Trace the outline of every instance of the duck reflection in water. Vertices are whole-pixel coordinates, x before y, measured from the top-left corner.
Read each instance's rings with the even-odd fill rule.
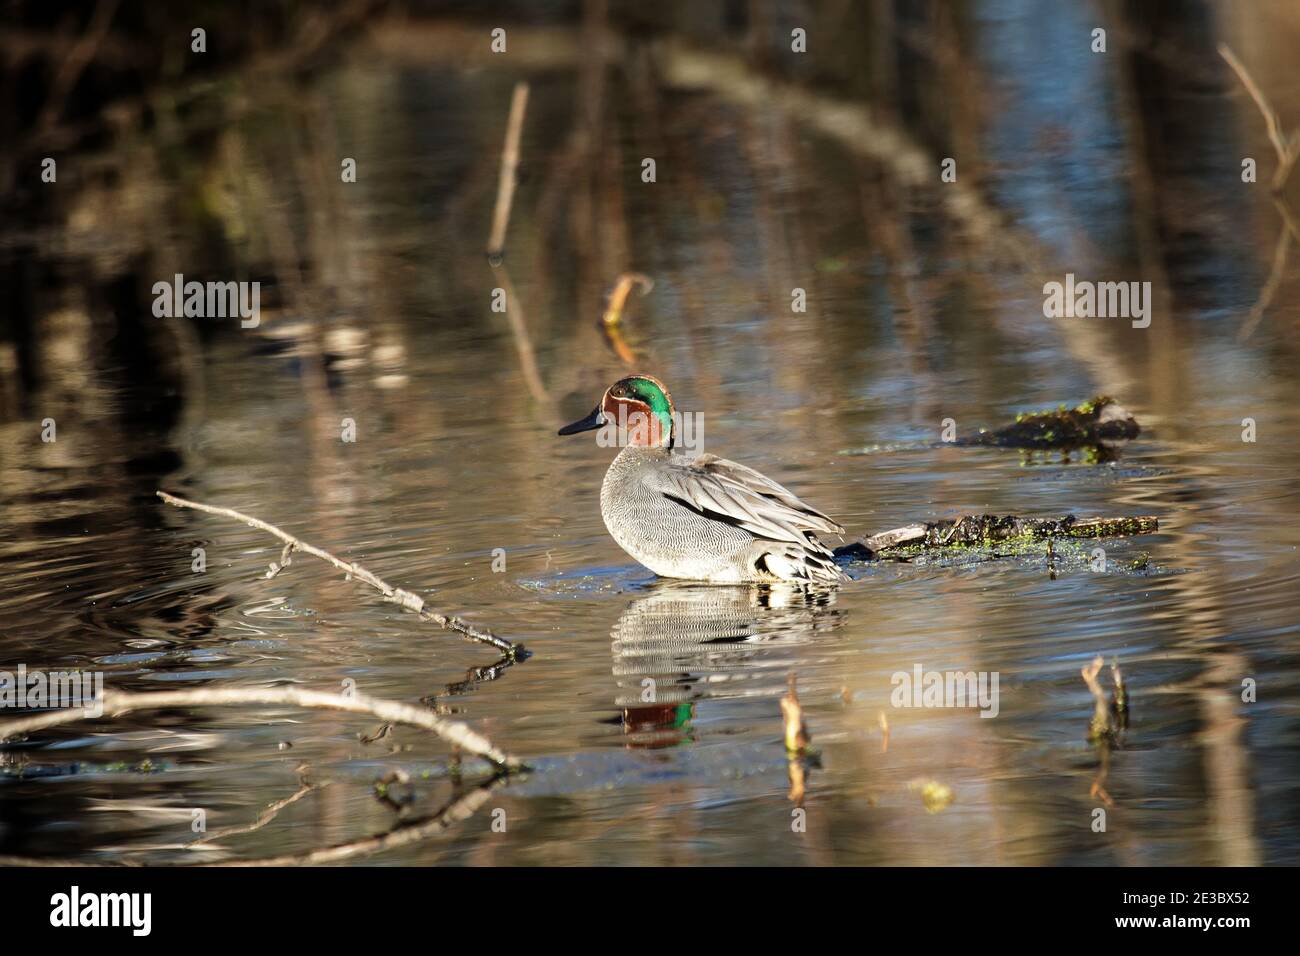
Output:
[[[785,689],[788,672],[800,665],[802,648],[841,623],[841,613],[834,608],[836,591],[781,584],[737,586],[720,586],[661,580],[650,586],[649,593],[630,602],[611,631],[613,671],[619,691],[615,701],[630,747],[661,748],[693,741],[697,701],[717,701],[725,711],[726,701],[757,697],[779,698]]]

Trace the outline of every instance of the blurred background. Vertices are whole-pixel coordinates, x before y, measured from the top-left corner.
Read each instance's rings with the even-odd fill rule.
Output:
[[[1250,2],[633,2],[0,3],[0,669],[88,667],[121,689],[290,684],[422,702],[467,721],[538,769],[486,797],[510,822],[501,834],[486,809],[428,838],[358,863],[1293,864],[1300,848],[1297,515],[1300,174],[1270,189],[1280,163],[1262,111],[1216,47],[1229,46],[1280,123],[1283,147],[1300,129],[1300,7],[1288,0]],[[0,752],[0,855],[175,863],[301,853],[387,831],[465,792],[438,741],[335,715],[261,709],[151,713],[50,731]],[[1108,571],[1091,571],[1089,549],[1059,548],[1055,578],[1042,551],[859,566],[839,593],[819,598],[658,582],[608,539],[597,501],[610,450],[553,434],[632,369],[663,378],[681,409],[703,415],[705,450],[758,468],[860,534],[972,512],[1159,516],[1160,534],[1106,542]],[[264,581],[279,543],[243,525],[163,506],[155,488],[252,513],[529,647],[534,656],[514,666],[400,611],[306,556]],[[1144,429],[1118,456],[935,446],[946,418],[963,433],[1104,393],[1122,402]],[[891,675],[914,667],[999,672],[1001,713],[890,708]],[[1152,321],[1043,317],[1043,285],[1066,277],[1152,283]],[[261,321],[155,317],[154,283],[186,280],[260,282]],[[1087,743],[1092,700],[1078,672],[1097,653],[1125,668],[1133,717],[1120,747]],[[512,91],[529,85],[504,260],[485,257]],[[777,702],[792,671],[822,760],[793,791]],[[306,792],[262,827],[191,850],[191,808],[205,808],[211,828],[246,825],[306,782]],[[612,286],[626,272],[654,280],[611,331],[599,322]],[[394,767],[409,775],[398,810],[374,793]],[[638,706],[645,677],[660,687],[658,706]],[[807,832],[791,832],[794,806],[807,809]]]

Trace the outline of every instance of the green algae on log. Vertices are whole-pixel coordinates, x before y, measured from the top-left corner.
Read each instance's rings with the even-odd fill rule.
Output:
[[[982,429],[976,434],[957,438],[954,444],[966,446],[990,446],[1031,449],[1064,449],[1096,446],[1108,442],[1131,440],[1140,433],[1140,427],[1134,417],[1112,397],[1098,396],[1071,409],[1063,405],[1057,409],[1018,415],[1014,424],[992,431]]]
[[[877,534],[836,550],[836,554],[871,559],[894,549],[984,546],[1016,539],[1085,538],[1110,538],[1158,532],[1158,517],[1140,516],[1105,518],[1080,518],[1070,515],[1057,519],[1036,519],[1007,515],[969,515],[958,519],[918,523]]]

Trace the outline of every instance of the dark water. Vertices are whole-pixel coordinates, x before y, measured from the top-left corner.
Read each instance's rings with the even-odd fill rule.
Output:
[[[645,77],[638,46],[622,70],[417,58],[392,35],[301,81],[248,82],[64,166],[54,226],[37,221],[5,238],[14,332],[0,434],[0,662],[36,669],[92,668],[121,690],[290,685],[434,704],[533,765],[443,832],[358,859],[374,863],[1273,864],[1297,860],[1300,769],[1297,288],[1288,270],[1267,315],[1244,343],[1237,334],[1266,280],[1281,219],[1262,185],[1240,183],[1242,154],[1274,168],[1258,117],[1212,49],[1237,26],[1195,18],[1171,40],[1176,65],[1115,46],[1108,60],[1088,52],[1084,11],[1034,19],[1018,4],[985,4],[957,38],[963,69],[901,48],[899,114],[857,142],[849,119],[772,96],[755,103],[725,77],[684,87],[688,61]],[[43,732],[0,753],[0,852],[16,856],[182,863],[293,854],[355,841],[435,811],[483,778],[475,763],[455,783],[442,742],[407,728],[366,744],[378,721],[331,713],[255,707],[143,713]],[[624,334],[637,366],[666,380],[680,409],[702,413],[705,449],[764,471],[859,534],[968,513],[1158,515],[1159,534],[1104,542],[1108,570],[1092,570],[1092,546],[1060,545],[1052,578],[1043,549],[857,567],[833,595],[663,582],[630,561],[604,532],[597,494],[611,451],[553,434],[628,369],[595,328],[604,292],[624,270],[652,276],[654,291],[629,303]],[[496,656],[407,614],[308,555],[266,581],[280,545],[259,530],[161,504],[157,487],[259,516],[527,647],[533,656],[482,681],[466,680]],[[948,417],[964,432],[1103,392],[1117,396],[1144,427],[1114,462],[933,445]],[[262,325],[152,318],[150,286],[174,274],[266,280]],[[511,85],[533,82],[506,267],[493,271],[482,259]],[[1093,703],[1079,672],[1097,654],[1121,664],[1132,702],[1130,727],[1106,763],[1107,829],[1093,830],[1103,756],[1086,739]],[[1043,318],[1043,282],[1151,280],[1154,320]],[[914,669],[997,672],[1000,710],[893,708],[891,675]],[[792,671],[820,759],[805,781],[806,832],[796,832],[778,700]],[[881,131],[896,130],[929,156],[958,156],[958,184],[916,183],[904,163],[877,155]],[[299,789],[300,774],[317,786],[255,830],[187,850],[195,807],[214,829],[248,824]],[[1294,79],[1260,71],[1284,115],[1300,116]],[[401,767],[403,813],[375,798],[375,783]],[[336,183],[341,156],[357,158],[358,183]],[[489,308],[496,287],[508,288],[513,316]],[[657,157],[657,183],[640,182],[642,157]],[[39,441],[45,417],[57,420],[57,442]],[[807,290],[807,312],[790,310],[793,288]],[[1277,11],[1279,36],[1300,27]]]

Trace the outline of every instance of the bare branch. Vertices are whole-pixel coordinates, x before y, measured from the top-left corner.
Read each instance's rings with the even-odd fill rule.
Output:
[[[354,577],[376,589],[388,600],[443,628],[459,633],[474,641],[492,645],[516,658],[523,648],[485,629],[477,627],[455,616],[442,614],[427,607],[422,599],[409,591],[393,587],[359,564],[346,562],[327,551],[296,538],[274,525],[232,509],[205,504],[181,498],[159,490],[156,494],[164,501],[179,508],[187,508],[234,519],[269,533],[285,543],[286,548],[282,555],[282,563],[287,563],[289,553],[294,550],[308,553],[328,562],[349,576]],[[271,577],[283,566],[272,565]]]
[[[288,687],[270,688],[214,688],[144,693],[105,690],[100,700],[103,715],[111,719],[135,711],[179,707],[248,705],[289,706],[366,714],[387,722],[423,728],[432,732],[460,749],[483,758],[501,770],[514,771],[524,768],[520,761],[496,748],[491,741],[462,722],[447,720],[421,707],[355,694],[349,696]],[[31,715],[0,723],[0,742],[21,734],[98,718],[85,708],[65,708]]]

